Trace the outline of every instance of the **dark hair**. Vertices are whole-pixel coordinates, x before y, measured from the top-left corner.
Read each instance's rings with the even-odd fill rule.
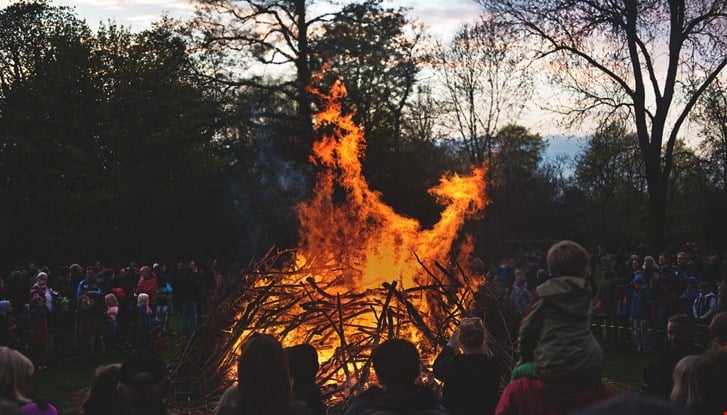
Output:
[[[573,241],[565,240],[553,244],[548,250],[546,259],[550,273],[554,276],[565,276],[584,277],[589,263],[590,256],[583,246]]]
[[[238,363],[237,414],[273,415],[285,415],[291,413],[292,394],[290,384],[288,366],[282,346],[273,336],[262,334],[256,334],[249,339],[244,347]]]
[[[716,408],[727,408],[727,396],[724,392],[724,385],[727,384],[727,351],[720,350],[705,353],[698,359],[696,368],[698,391],[699,395],[708,403]]]
[[[685,314],[681,314],[672,316],[668,319],[668,323],[676,324],[681,326],[687,329],[690,336],[694,336],[695,332],[695,325],[692,319]]]
[[[132,404],[132,405],[125,409],[124,415],[166,415],[167,413],[166,407],[163,402],[157,401],[140,401]]]
[[[709,326],[709,328],[716,340],[720,342],[724,342],[727,341],[727,312],[720,312],[714,316]]]
[[[486,337],[483,321],[478,317],[464,318],[460,324],[459,341],[466,349],[471,349],[482,348],[484,345]]]
[[[120,377],[121,364],[110,364],[99,366],[95,371],[94,376],[88,394],[87,398],[83,405],[84,414],[92,414],[118,407],[120,400],[116,387]]]
[[[285,348],[290,374],[294,381],[294,385],[306,385],[314,383],[317,372],[319,368],[318,355],[316,349],[311,345],[307,343]]]
[[[377,346],[373,351],[371,357],[376,375],[381,383],[386,386],[413,384],[420,372],[420,361],[418,351],[412,342],[402,339],[390,339]]]
[[[168,376],[168,372],[165,362],[157,352],[149,347],[137,349],[128,355],[122,364],[119,371],[119,382],[129,385],[135,385],[137,375],[143,373],[148,373],[151,377],[143,383],[155,383]]]

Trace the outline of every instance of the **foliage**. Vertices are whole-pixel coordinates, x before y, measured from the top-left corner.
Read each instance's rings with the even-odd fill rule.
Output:
[[[102,28],[94,37],[83,23],[65,9],[41,3],[17,3],[0,12],[4,22],[0,56],[10,56],[18,77],[6,78],[0,98],[0,164],[4,178],[2,240],[8,259],[35,256],[49,260],[137,257],[159,259],[223,250],[230,236],[215,231],[225,222],[228,196],[223,169],[225,161],[214,148],[217,104],[206,98],[192,76],[185,44],[162,24],[148,31],[133,35],[115,26]]]
[[[595,115],[605,121],[624,116],[633,122],[648,183],[650,231],[652,245],[657,249],[663,247],[667,207],[667,188],[674,164],[674,149],[683,124],[702,94],[727,64],[727,2],[711,0],[643,1],[629,0],[622,2],[579,0],[479,0],[490,12],[499,14],[511,24],[526,31],[542,45],[541,57],[549,57],[555,70],[551,71],[553,79],[576,99],[563,109],[573,122]]]
[[[612,123],[599,130],[589,139],[582,152],[577,157],[573,184],[582,196],[578,213],[580,222],[587,232],[602,243],[614,246],[622,241],[633,240],[643,240],[645,237],[643,225],[646,214],[644,210],[645,202],[646,183],[644,170],[635,141],[634,133],[628,131],[624,124]]]
[[[722,80],[718,78],[705,92],[700,103],[696,119],[702,129],[702,140],[700,144],[700,148],[710,162],[712,178],[717,186],[727,195],[727,88]]]

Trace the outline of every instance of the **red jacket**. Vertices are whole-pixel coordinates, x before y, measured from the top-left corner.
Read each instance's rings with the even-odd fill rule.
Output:
[[[158,286],[156,277],[153,273],[150,279],[144,280],[140,278],[137,285],[137,291],[140,293],[145,293],[149,295],[149,305],[152,306],[156,305],[157,291]]]
[[[565,385],[549,385],[538,379],[527,377],[522,377],[509,384],[502,393],[496,409],[495,415],[563,415],[577,409],[584,408],[609,398],[614,394],[603,385],[593,386]]]

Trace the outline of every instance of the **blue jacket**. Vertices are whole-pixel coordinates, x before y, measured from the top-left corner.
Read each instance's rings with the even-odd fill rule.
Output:
[[[633,319],[646,320],[651,318],[651,312],[652,300],[651,291],[649,287],[644,287],[638,290],[635,289],[632,294],[631,312],[631,316]]]

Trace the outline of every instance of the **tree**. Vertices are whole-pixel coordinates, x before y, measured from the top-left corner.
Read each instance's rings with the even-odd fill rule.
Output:
[[[397,142],[402,137],[401,126],[405,108],[414,90],[418,69],[417,48],[421,45],[422,31],[407,19],[403,9],[390,9],[381,7],[382,0],[369,0],[347,5],[328,22],[324,26],[325,32],[318,36],[311,46],[317,56],[316,69],[324,72],[326,84],[330,85],[338,79],[345,84],[348,93],[346,103],[354,113],[356,122],[365,129],[370,146],[377,140],[388,139],[389,144]]]
[[[590,137],[582,151],[576,156],[574,176],[572,184],[582,196],[574,213],[586,234],[596,240],[592,242],[616,245],[626,240],[643,238],[645,234],[643,229],[646,186],[644,170],[634,135],[623,123],[612,123],[601,128]]]
[[[186,29],[192,40],[196,42],[196,56],[205,67],[203,71],[213,85],[229,91],[234,95],[252,89],[255,93],[272,94],[281,92],[297,104],[293,114],[279,111],[274,108],[265,108],[257,113],[260,119],[285,119],[289,127],[290,143],[297,150],[290,152],[304,161],[314,138],[311,119],[312,101],[306,89],[310,86],[312,77],[310,37],[332,14],[326,13],[311,17],[308,12],[313,3],[324,3],[311,0],[204,0],[198,3],[196,16]]]
[[[64,7],[55,7],[41,1],[15,3],[0,11],[0,176],[3,182],[0,206],[4,223],[0,228],[0,238],[7,259],[51,251],[69,241],[63,236],[84,227],[71,219],[81,218],[88,201],[83,196],[100,188],[99,167],[94,163],[97,104],[98,97],[87,71],[90,59],[90,32],[83,22]]]
[[[3,262],[32,256],[53,263],[72,259],[169,258],[175,255],[218,255],[229,245],[229,220],[229,196],[225,171],[228,163],[213,140],[218,128],[219,103],[208,98],[194,76],[185,45],[163,21],[153,29],[135,35],[114,26],[102,27],[94,37],[82,21],[65,8],[36,2],[16,3],[0,11],[0,62],[3,77],[0,92],[0,175],[4,184],[0,189],[0,241],[3,245]]]
[[[700,103],[697,120],[702,127],[702,136],[701,149],[709,161],[714,173],[713,175],[718,187],[721,188],[723,193],[727,198],[727,89],[721,80],[718,79],[707,89]]]
[[[543,188],[539,170],[543,157],[545,145],[540,135],[531,132],[523,126],[508,124],[496,132],[494,139],[493,158],[490,164],[492,184],[488,190],[488,195],[492,201],[485,215],[485,225],[487,238],[510,241],[524,238],[533,234],[533,230],[540,228],[545,221],[539,213],[543,212],[536,208],[545,198],[541,192]]]
[[[433,64],[442,80],[445,91],[444,103],[449,110],[455,128],[472,164],[479,164],[492,158],[493,139],[502,121],[511,122],[515,121],[521,112],[532,90],[528,56],[520,35],[517,31],[497,21],[490,15],[481,15],[474,25],[466,24],[460,28],[448,46],[439,45],[438,51],[433,55]]]
[[[641,156],[644,162],[649,198],[649,234],[654,248],[662,248],[664,241],[669,177],[673,169],[674,148],[682,126],[702,95],[727,64],[727,3],[720,0],[663,0],[614,2],[602,0],[477,0],[491,12],[500,14],[508,23],[522,29],[541,42],[541,56],[558,65],[552,73],[558,82],[579,99],[568,106],[567,114],[577,120],[596,113],[605,122],[615,116],[628,117],[634,123]]]

